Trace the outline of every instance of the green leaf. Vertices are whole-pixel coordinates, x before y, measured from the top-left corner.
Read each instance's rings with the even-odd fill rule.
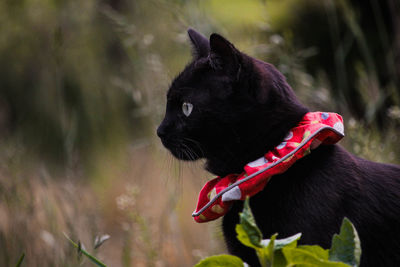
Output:
[[[249,201],[248,197],[244,203],[244,207],[242,213],[240,213],[240,224],[236,225],[237,239],[243,244],[256,250],[257,255],[261,265],[264,266],[282,267],[286,266],[286,261],[283,254],[281,250],[284,247],[296,247],[297,243],[301,236],[301,233],[282,239],[276,240],[277,234],[272,235],[270,239],[262,240],[262,234],[257,226],[253,215],[249,206]]]
[[[284,247],[296,247],[297,241],[301,237],[301,233],[282,239],[276,239],[278,234],[274,234],[270,239],[265,239],[261,241],[262,249],[258,248],[256,252],[260,262],[264,266],[271,266],[278,267],[282,266],[282,267],[286,266],[286,261],[282,253],[281,249]]]
[[[277,250],[289,245],[294,246],[294,248],[297,244],[297,242],[301,237],[301,233],[298,233],[294,235],[283,239],[275,239],[274,246],[274,250]],[[264,246],[268,246],[268,245],[270,241],[269,239],[264,239],[266,240],[262,240],[261,243]]]
[[[252,248],[256,247],[260,248],[262,247],[261,242],[262,238],[262,234],[260,230],[257,226],[249,205],[249,198],[247,198],[244,203],[244,207],[242,212],[240,214],[240,228],[236,227],[236,231],[241,231],[236,233],[238,233],[238,239],[242,242],[244,239],[246,247],[247,245],[248,247],[250,242]],[[247,237],[244,236],[247,235]]]
[[[271,259],[271,262],[273,262],[274,251],[275,243],[276,238],[278,234],[277,233],[273,235],[272,235],[269,241],[267,247],[266,245],[266,250],[270,259]]]
[[[302,246],[298,246],[298,248],[304,250],[308,251],[313,254],[317,257],[324,260],[329,260],[329,251],[328,249],[324,249],[321,247],[317,245],[300,245]]]
[[[285,267],[287,266],[287,262],[282,252],[282,249],[278,250],[277,249],[274,253],[274,256],[273,263],[272,267]]]
[[[327,256],[325,252],[322,251],[322,249],[318,249],[317,246],[302,246],[297,248],[283,247],[282,251],[287,261],[287,267],[293,266],[310,267],[350,267],[346,264],[341,262],[332,262],[325,258]]]
[[[263,240],[265,244],[261,249],[257,249],[256,252],[259,259],[261,265],[264,266],[274,266],[274,252],[275,240],[278,234],[273,234],[269,240]]]
[[[222,267],[243,267],[244,265],[243,261],[238,257],[230,255],[215,255],[217,256],[212,256],[202,260],[197,264],[193,267],[217,267],[215,266]]]
[[[335,234],[332,239],[332,245],[329,254],[329,259],[333,261],[341,261],[346,263],[352,266],[359,266],[361,254],[361,247],[360,242],[357,231],[351,222],[346,218],[344,218],[341,227],[339,235]]]
[[[64,233],[64,235],[74,247],[78,249],[79,253],[81,253],[88,257],[93,263],[100,267],[105,267],[107,266],[95,257],[93,256],[85,250],[79,245],[77,244],[73,241]]]
[[[261,248],[261,245],[259,246],[254,245],[250,239],[249,235],[248,234],[244,229],[242,225],[243,224],[237,224],[236,227],[237,238],[243,245],[256,249]]]

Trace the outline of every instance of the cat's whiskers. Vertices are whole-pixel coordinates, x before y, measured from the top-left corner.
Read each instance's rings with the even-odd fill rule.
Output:
[[[190,147],[183,142],[181,143],[184,149],[182,150],[189,159],[193,161],[194,160],[196,159],[196,153],[190,149]]]
[[[202,147],[201,147],[199,142],[189,138],[186,137],[182,139],[184,139],[184,140],[189,142],[191,143],[200,151],[201,155],[198,155],[195,151],[191,151],[195,154],[196,157],[197,155],[197,158],[204,157],[204,155],[205,155],[203,150]]]

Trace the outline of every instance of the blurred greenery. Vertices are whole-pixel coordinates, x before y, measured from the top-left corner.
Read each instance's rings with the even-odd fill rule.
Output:
[[[380,162],[400,163],[399,131],[400,120],[400,3],[395,0],[373,0],[366,2],[359,0],[271,0],[267,1],[255,0],[138,0],[134,1],[122,0],[3,0],[0,4],[0,266],[9,266],[15,263],[23,252],[26,256],[23,262],[30,266],[72,266],[76,255],[62,237],[62,232],[89,245],[97,235],[107,232],[112,238],[100,248],[98,257],[109,266],[186,266],[195,263],[202,257],[224,251],[221,240],[221,233],[215,230],[219,222],[200,226],[192,223],[190,215],[198,191],[207,175],[199,164],[181,165],[167,155],[154,133],[164,114],[166,91],[171,80],[190,59],[190,47],[186,33],[187,27],[192,27],[207,35],[215,31],[228,38],[241,50],[252,56],[271,62],[283,72],[301,100],[315,110],[334,111],[343,114],[347,128],[347,136],[342,143],[348,149],[358,155]]]

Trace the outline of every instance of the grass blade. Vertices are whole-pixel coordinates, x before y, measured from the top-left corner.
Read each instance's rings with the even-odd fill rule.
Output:
[[[21,257],[19,259],[18,264],[17,262],[16,267],[20,267],[22,263],[25,256],[25,253],[22,253]]]
[[[86,256],[94,263],[98,266],[101,267],[107,267],[107,266],[95,257],[93,256],[85,250],[80,246],[73,241],[64,233],[64,235],[74,247],[80,250],[80,252]]]

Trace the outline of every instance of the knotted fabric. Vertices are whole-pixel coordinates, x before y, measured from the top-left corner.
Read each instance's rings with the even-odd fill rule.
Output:
[[[192,215],[197,223],[206,222],[219,218],[227,213],[234,200],[243,200],[254,195],[263,190],[270,178],[275,175],[283,173],[298,160],[310,153],[314,149],[323,144],[325,145],[337,143],[344,135],[344,129],[342,117],[336,113],[318,112],[308,112],[302,119],[296,127],[292,128],[282,142],[272,150],[267,152],[264,156],[244,166],[244,172],[240,174],[231,174],[224,177],[218,177],[206,183],[202,189],[199,195],[196,211]]]

